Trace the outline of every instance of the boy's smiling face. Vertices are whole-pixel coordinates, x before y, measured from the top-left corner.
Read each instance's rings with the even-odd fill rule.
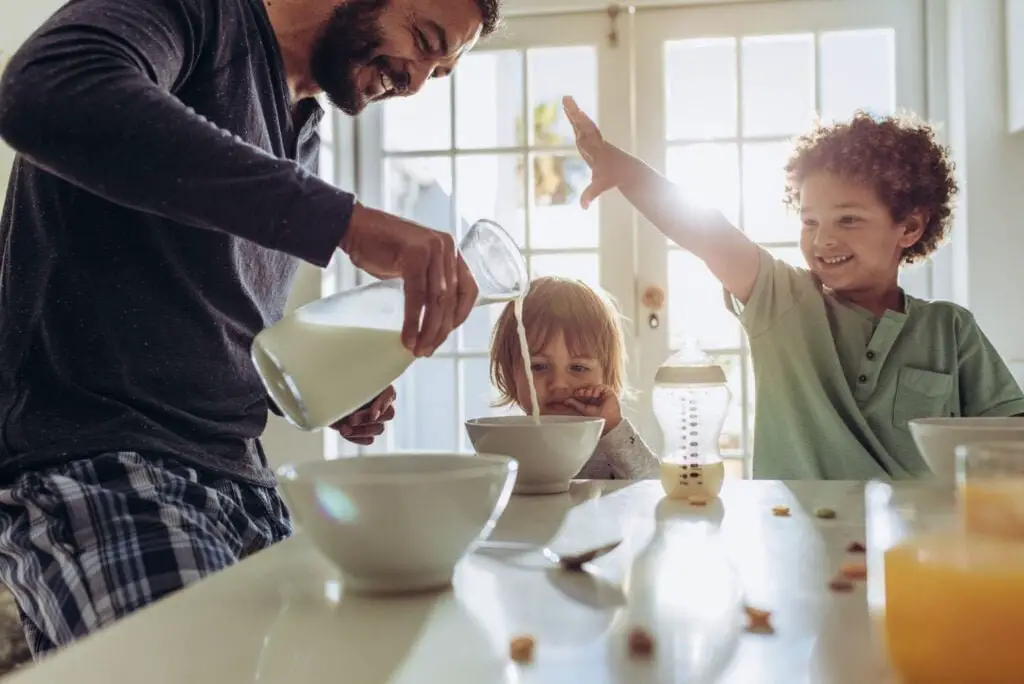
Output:
[[[924,226],[919,214],[912,214],[901,222],[896,222],[873,188],[846,180],[827,171],[820,171],[807,176],[800,189],[800,211],[802,226],[800,245],[810,270],[820,278],[824,286],[840,293],[877,293],[895,288],[904,251],[920,239]]]
[[[542,415],[579,415],[564,403],[577,389],[605,384],[605,375],[602,366],[594,356],[572,352],[568,347],[563,333],[554,334],[544,347],[531,355],[531,368]],[[529,388],[520,363],[516,375],[516,403],[528,414],[532,409]]]

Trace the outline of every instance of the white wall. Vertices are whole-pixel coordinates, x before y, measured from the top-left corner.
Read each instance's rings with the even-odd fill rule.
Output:
[[[956,262],[956,289],[1002,355],[1019,369],[1024,362],[1024,311],[1019,298],[1024,290],[1024,134],[1009,135],[1007,117],[1007,58],[1003,0],[948,0],[948,125],[965,194],[962,198],[958,225],[953,240]]]

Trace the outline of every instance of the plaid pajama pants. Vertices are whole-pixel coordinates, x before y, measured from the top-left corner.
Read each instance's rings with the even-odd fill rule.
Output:
[[[291,525],[287,509],[275,490],[209,476],[170,459],[129,452],[112,452],[77,460],[46,471],[22,473],[11,485],[0,488],[0,580],[9,587],[19,606],[26,637],[35,659],[64,646],[290,535]]]

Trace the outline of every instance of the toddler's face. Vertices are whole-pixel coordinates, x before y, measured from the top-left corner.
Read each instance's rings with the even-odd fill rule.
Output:
[[[824,285],[838,292],[868,291],[890,286],[898,271],[903,251],[920,239],[922,226],[918,220],[898,225],[872,188],[845,180],[829,172],[819,172],[809,176],[803,183],[800,200],[802,225],[801,248],[809,267],[821,280]]]
[[[574,356],[567,347],[563,334],[558,332],[542,350],[533,350],[531,357],[531,367],[540,406],[540,413],[544,415],[554,414],[577,415],[576,411],[565,405],[564,401],[580,388],[604,384],[604,375],[603,366],[597,358]],[[529,389],[523,368],[518,367],[516,377],[516,402],[527,414],[532,411]]]

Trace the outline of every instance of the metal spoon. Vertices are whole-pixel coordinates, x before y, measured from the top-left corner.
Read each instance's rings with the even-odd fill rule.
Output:
[[[476,549],[477,553],[494,557],[513,557],[537,550],[545,559],[567,571],[582,571],[582,566],[595,560],[613,551],[622,543],[621,539],[585,551],[569,554],[558,554],[548,547],[534,545],[518,542],[507,542],[489,541],[481,543]]]

